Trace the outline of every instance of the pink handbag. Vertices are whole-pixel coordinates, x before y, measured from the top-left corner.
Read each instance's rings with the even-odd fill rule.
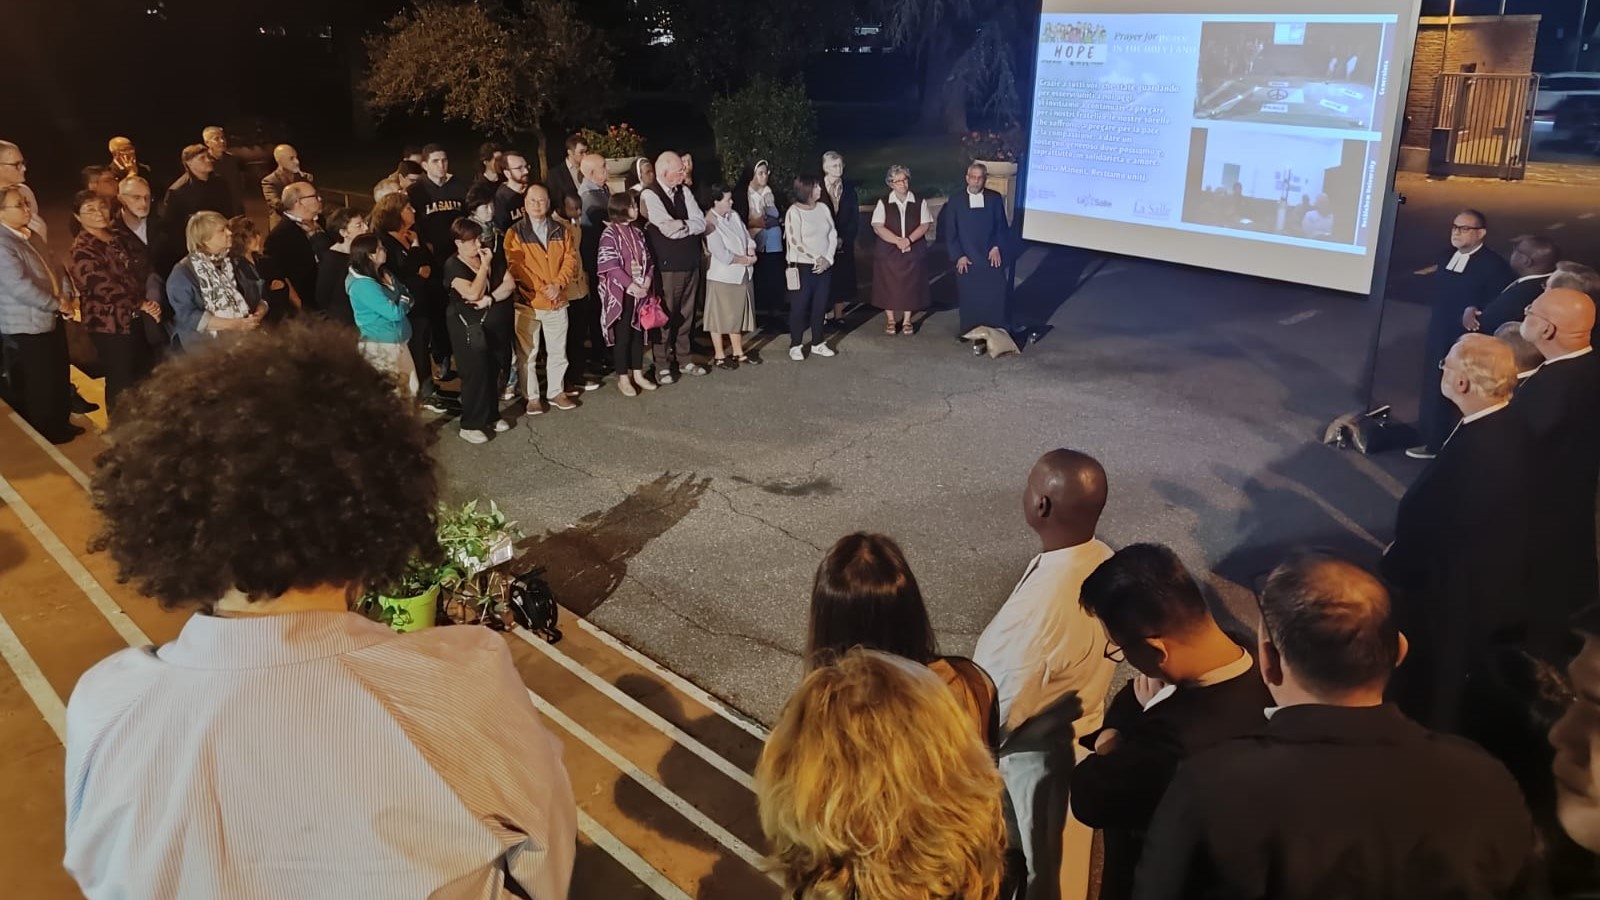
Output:
[[[638,320],[640,328],[646,331],[664,328],[668,323],[668,317],[663,309],[659,298],[651,296],[639,301],[638,314]]]

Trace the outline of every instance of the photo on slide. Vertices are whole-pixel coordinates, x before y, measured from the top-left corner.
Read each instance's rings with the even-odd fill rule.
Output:
[[[1377,131],[1377,83],[1383,39],[1384,23],[1313,23],[1282,21],[1278,22],[1208,22],[1202,23],[1194,115],[1198,119],[1247,121],[1285,125]]]
[[[1362,197],[1363,177],[1368,146],[1366,141],[1304,136],[1286,132],[1217,127],[1192,129],[1182,220],[1187,223],[1249,233],[1270,234],[1324,243],[1353,244]]]

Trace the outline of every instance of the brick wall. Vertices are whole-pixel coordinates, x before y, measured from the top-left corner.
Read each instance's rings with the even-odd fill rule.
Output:
[[[1540,20],[1540,15],[1510,15],[1503,18],[1496,16],[1456,16],[1449,27],[1448,59],[1445,55],[1446,18],[1424,16],[1420,21],[1405,110],[1408,118],[1401,140],[1402,147],[1427,149],[1436,114],[1437,76],[1442,72],[1459,72],[1464,65],[1476,64],[1478,72],[1513,74],[1531,73]]]

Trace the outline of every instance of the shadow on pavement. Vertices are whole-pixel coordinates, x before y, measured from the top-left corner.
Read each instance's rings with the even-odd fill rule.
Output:
[[[518,564],[544,566],[546,579],[558,602],[577,616],[588,616],[615,592],[627,574],[627,561],[694,511],[712,479],[665,472],[652,481],[641,485],[612,508],[588,514],[571,528],[542,535],[524,543]]]

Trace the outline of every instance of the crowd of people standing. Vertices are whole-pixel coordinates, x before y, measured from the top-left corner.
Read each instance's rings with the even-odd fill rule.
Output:
[[[110,141],[111,164],[88,167],[73,205],[71,266],[56,266],[18,147],[1,143],[0,188],[14,191],[0,272],[9,392],[25,416],[51,440],[71,440],[70,399],[63,314],[90,333],[110,404],[170,352],[192,349],[289,318],[313,314],[351,327],[368,359],[392,374],[399,388],[434,413],[460,412],[460,437],[481,444],[516,421],[501,406],[515,400],[527,416],[574,409],[610,375],[623,396],[636,397],[684,378],[763,363],[748,341],[758,333],[758,314],[788,306],[789,359],[836,356],[831,337],[858,296],[859,197],[838,152],[822,156],[820,178],[802,174],[791,185],[774,186],[765,160],[725,184],[695,184],[692,155],[668,152],[638,162],[623,191],[611,192],[605,162],[574,135],[544,184],[535,183],[535,161],[517,149],[484,144],[471,178],[454,175],[447,150],[436,144],[406,148],[394,171],[374,185],[372,211],[329,207],[293,145],[278,145],[258,191],[269,212],[265,230],[244,214],[248,185],[222,128],[212,125],[180,153],[181,173],[156,204],[148,167],[126,136]],[[872,303],[885,312],[887,334],[914,335],[913,317],[928,311],[930,208],[910,190],[910,172],[896,165],[888,174],[889,195],[875,206]],[[1003,201],[976,163],[967,172],[967,196],[948,215],[965,334],[980,325],[1007,331],[1005,276],[1012,254]],[[352,302],[352,286],[367,300],[388,297],[389,310]],[[698,334],[709,336],[711,354],[697,354]],[[359,270],[352,249],[363,247]]]

